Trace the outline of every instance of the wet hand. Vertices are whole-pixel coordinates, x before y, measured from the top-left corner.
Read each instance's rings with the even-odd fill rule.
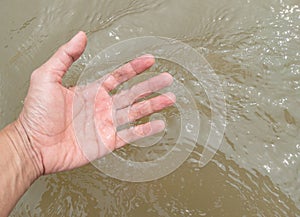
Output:
[[[165,127],[163,121],[154,121],[117,132],[117,128],[122,125],[131,122],[172,105],[175,101],[175,94],[169,93],[146,100],[139,101],[144,97],[167,86],[171,85],[173,80],[171,74],[163,73],[159,75],[114,95],[110,94],[117,86],[149,68],[154,64],[154,57],[150,55],[140,57],[126,64],[98,81],[83,87],[66,88],[62,84],[62,78],[74,61],[80,57],[86,47],[87,39],[84,33],[80,32],[73,39],[63,46],[43,65],[32,73],[29,91],[24,103],[24,107],[18,119],[26,132],[33,151],[39,156],[37,163],[41,169],[41,174],[47,174],[72,169],[81,166],[131,142],[136,140],[162,131]],[[78,144],[81,135],[76,135],[74,127],[74,120],[80,124],[80,131],[87,139],[85,148]],[[89,127],[92,122],[95,126],[91,131]]]

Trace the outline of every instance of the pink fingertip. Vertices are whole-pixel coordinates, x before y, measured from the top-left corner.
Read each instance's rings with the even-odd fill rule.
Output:
[[[176,97],[174,93],[170,92],[167,93],[163,95],[167,97],[174,103],[176,102]]]
[[[152,66],[155,62],[155,57],[153,55],[149,54],[144,54],[146,55],[143,55],[137,58],[138,60],[142,59],[143,60],[143,64],[145,68],[146,67],[147,68]]]
[[[164,78],[165,76],[166,81],[167,79],[167,84],[170,85],[173,83],[174,79],[172,75],[167,72],[164,72],[161,74]]]
[[[151,54],[145,54],[139,57],[137,58],[146,58],[155,59],[155,57]]]
[[[154,56],[149,54],[148,54],[141,56],[131,61],[131,67],[133,67],[134,71],[138,74],[139,74],[151,67],[155,62]]]
[[[157,133],[163,131],[165,128],[165,122],[161,120],[154,120],[156,121],[152,121],[151,124],[153,128],[154,128]]]

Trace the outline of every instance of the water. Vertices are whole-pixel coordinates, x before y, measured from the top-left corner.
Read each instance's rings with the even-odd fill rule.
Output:
[[[227,125],[222,145],[211,163],[203,168],[199,169],[199,155],[202,147],[196,148],[186,162],[177,170],[165,178],[156,181],[138,184],[118,181],[102,174],[89,165],[76,170],[40,178],[24,196],[10,216],[300,216],[300,136],[299,132],[300,118],[298,111],[300,104],[300,2],[295,0],[272,0],[260,1],[256,0],[200,1],[161,0],[151,1],[94,1],[42,1],[32,0],[22,3],[16,3],[6,0],[1,2],[0,20],[1,24],[0,43],[1,52],[0,67],[0,128],[16,118],[22,107],[22,102],[27,90],[30,73],[50,56],[56,48],[79,30],[88,32],[89,43],[86,51],[82,57],[71,69],[63,82],[68,86],[74,85],[85,65],[102,49],[121,40],[139,36],[154,35],[175,38],[189,44],[204,54],[220,78],[225,93],[227,106]],[[201,133],[198,144],[203,144],[207,138],[210,113],[205,94],[200,90],[198,95],[201,118]],[[197,85],[191,82],[190,87],[196,89]],[[184,79],[187,83],[190,78],[187,74]]]

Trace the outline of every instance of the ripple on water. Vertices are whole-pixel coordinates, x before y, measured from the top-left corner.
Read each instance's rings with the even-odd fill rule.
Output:
[[[14,65],[7,71],[15,74],[26,68],[27,77],[34,67],[39,65],[62,43],[79,29],[86,30],[89,34],[89,45],[83,57],[72,68],[65,81],[65,85],[72,85],[88,61],[102,49],[119,40],[144,35],[157,35],[181,39],[194,47],[205,55],[221,79],[226,96],[228,113],[226,134],[220,151],[213,162],[203,169],[199,169],[200,145],[192,154],[186,164],[169,176],[154,182],[137,184],[120,182],[98,173],[94,168],[89,166],[67,173],[43,177],[22,200],[14,211],[12,216],[25,216],[29,213],[34,216],[142,216],[181,216],[232,216],[236,215],[255,216],[299,216],[300,192],[300,156],[299,109],[300,105],[299,92],[300,87],[299,42],[299,5],[297,1],[288,0],[274,1],[264,1],[255,0],[201,1],[196,0],[184,1],[124,1],[116,3],[102,0],[87,3],[83,1],[44,1],[40,13],[31,25],[35,25],[28,37],[21,42],[12,60]],[[205,94],[196,83],[190,82],[189,86],[197,91],[198,107],[201,114],[201,133],[198,144],[204,144],[207,138],[210,116],[209,103]],[[9,104],[9,100],[2,97],[1,101]],[[24,96],[27,87],[21,85]],[[185,82],[193,78],[184,78]],[[12,113],[9,118],[13,119]]]

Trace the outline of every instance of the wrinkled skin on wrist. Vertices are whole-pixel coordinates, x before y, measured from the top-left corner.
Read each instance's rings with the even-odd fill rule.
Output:
[[[0,169],[1,173],[0,180],[0,185],[2,189],[0,192],[0,217],[8,215],[18,200],[29,187],[41,174],[40,159],[38,159],[39,156],[31,145],[26,133],[21,123],[17,120],[6,127],[0,132]]]

